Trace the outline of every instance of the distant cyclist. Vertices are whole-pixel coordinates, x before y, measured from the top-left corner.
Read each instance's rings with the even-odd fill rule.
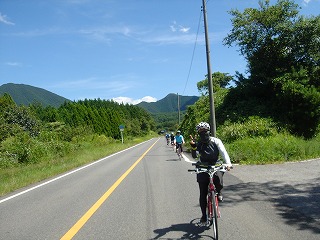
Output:
[[[214,165],[218,162],[219,153],[221,154],[228,171],[229,171],[232,166],[229,156],[221,140],[214,137],[210,137],[210,125],[205,122],[200,122],[196,127],[197,132],[199,136],[199,141],[196,143],[192,136],[190,143],[192,147],[192,157],[196,158],[198,157],[197,153],[199,153],[200,161],[202,163],[210,165]],[[197,175],[197,181],[199,185],[200,195],[199,201],[202,213],[201,222],[205,222],[207,219],[206,212],[207,202],[206,198],[208,191],[209,178],[207,173],[201,173]],[[224,172],[218,171],[214,178],[214,183],[216,187],[218,194],[218,200],[223,202],[223,197],[221,191],[223,187],[223,178]]]
[[[179,129],[176,134],[174,142],[176,146],[176,152],[180,147],[181,152],[180,150],[181,154],[183,151],[182,145],[185,143],[183,135],[181,135],[181,131]]]
[[[166,135],[165,136],[167,145],[169,145],[169,140],[170,142],[169,138],[170,140],[170,134],[166,133]]]
[[[170,137],[171,141],[171,145],[175,145],[174,144],[175,137],[173,132],[172,131]]]

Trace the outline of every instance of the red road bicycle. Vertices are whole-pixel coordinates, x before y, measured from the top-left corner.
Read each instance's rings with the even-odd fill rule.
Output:
[[[197,163],[193,163],[191,164],[197,168],[191,170],[187,170],[190,172],[194,172],[197,174],[205,172],[209,175],[210,182],[208,186],[207,205],[207,225],[210,226],[212,225],[213,231],[213,236],[215,240],[218,240],[218,218],[220,218],[220,213],[218,201],[218,194],[215,187],[213,180],[215,173],[222,170],[224,171],[227,169],[225,165],[221,164],[215,165],[214,166]]]

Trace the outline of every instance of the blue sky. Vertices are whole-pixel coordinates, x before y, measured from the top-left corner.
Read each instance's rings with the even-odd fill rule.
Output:
[[[0,0],[0,85],[7,83],[26,84],[45,89],[71,100],[92,99],[112,99],[135,104],[140,101],[155,101],[163,98],[170,93],[177,93],[188,96],[199,95],[196,84],[203,79],[207,73],[203,17],[201,10],[202,0],[10,0]],[[230,48],[223,46],[222,41],[232,29],[229,10],[234,9],[242,10],[249,7],[258,8],[258,0],[207,0],[207,13],[210,42],[210,56],[212,72],[219,71],[234,75],[236,71],[245,73],[246,63],[239,53],[237,48]],[[320,0],[295,0],[301,7],[300,14],[307,16],[320,14]]]

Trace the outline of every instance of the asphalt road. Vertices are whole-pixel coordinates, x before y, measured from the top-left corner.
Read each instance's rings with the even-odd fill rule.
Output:
[[[164,138],[149,141],[122,152],[100,160],[91,165],[29,187],[0,198],[0,238],[5,240],[18,239],[135,239],[212,239],[212,230],[198,225],[200,210],[198,203],[198,187],[195,180],[196,176],[187,172],[191,167],[189,154],[180,162],[171,147],[166,146]],[[307,239],[311,240],[320,238],[320,180],[320,159],[305,162],[259,166],[237,166],[231,171],[225,174],[225,200],[220,206],[222,216],[219,220],[219,239],[238,240],[262,240],[266,239],[281,240]]]

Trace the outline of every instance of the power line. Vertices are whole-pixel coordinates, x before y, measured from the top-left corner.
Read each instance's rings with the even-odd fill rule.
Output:
[[[182,95],[184,95],[189,79],[191,70],[193,63],[194,56],[197,43],[198,36],[199,34],[200,24],[202,16],[201,10],[200,13],[199,19],[197,32],[194,46],[192,56],[190,65],[187,78],[184,89]]]

